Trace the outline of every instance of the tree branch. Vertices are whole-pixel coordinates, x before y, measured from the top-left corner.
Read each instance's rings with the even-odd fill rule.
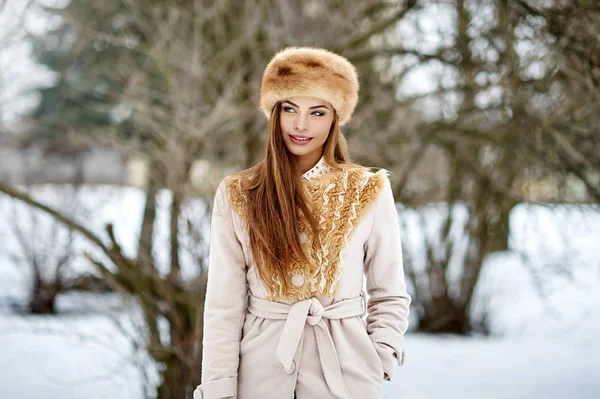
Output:
[[[353,48],[357,46],[370,39],[374,35],[382,32],[390,26],[402,18],[411,10],[417,5],[417,0],[408,0],[405,8],[401,8],[395,12],[388,18],[375,25],[369,30],[367,32],[361,33],[352,37],[345,43],[338,47],[342,49]]]
[[[56,210],[39,202],[28,195],[4,183],[0,183],[0,192],[2,192],[8,196],[44,212],[51,216],[58,221],[63,224],[68,228],[81,234],[88,240],[96,246],[107,256],[114,262],[116,259],[116,254],[114,250],[106,246],[98,236],[80,224]]]

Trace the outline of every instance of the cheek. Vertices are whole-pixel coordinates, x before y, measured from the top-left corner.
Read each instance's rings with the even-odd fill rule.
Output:
[[[282,133],[286,131],[290,131],[290,123],[291,125],[290,119],[292,118],[287,118],[282,114],[280,117],[279,124],[282,131]]]
[[[325,141],[327,138],[331,129],[331,121],[327,122],[325,122],[320,125],[318,130],[321,141]]]

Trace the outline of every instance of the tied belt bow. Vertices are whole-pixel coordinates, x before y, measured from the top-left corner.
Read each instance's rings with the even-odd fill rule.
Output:
[[[304,331],[304,327],[306,323],[314,327],[320,361],[328,388],[337,399],[350,398],[342,373],[334,343],[329,330],[323,319],[341,319],[365,315],[366,305],[363,291],[359,297],[340,301],[324,308],[318,298],[311,298],[296,302],[290,305],[250,296],[248,311],[255,316],[267,319],[286,320],[276,351],[276,356],[282,365],[285,372],[289,374],[294,373],[296,366],[293,359]]]

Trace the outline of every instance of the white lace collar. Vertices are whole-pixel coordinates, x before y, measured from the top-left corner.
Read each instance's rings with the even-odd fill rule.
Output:
[[[322,156],[318,162],[309,170],[302,175],[302,178],[308,181],[312,180],[311,179],[316,177],[327,173],[333,169],[326,163],[324,156]]]

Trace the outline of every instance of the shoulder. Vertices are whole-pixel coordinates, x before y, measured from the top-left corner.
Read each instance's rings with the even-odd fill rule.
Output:
[[[391,191],[391,187],[389,177],[390,173],[384,169],[380,169],[370,168],[359,165],[346,165],[334,171],[333,181],[327,181],[320,185],[321,191],[328,192],[329,196],[336,195],[341,195],[349,200],[348,204],[354,208],[360,213],[372,208],[379,200],[387,196]],[[328,188],[332,189],[328,191]]]
[[[391,186],[389,178],[390,172],[385,169],[379,168],[371,168],[359,165],[353,165],[347,168],[349,181],[358,186],[358,189],[361,193],[361,199],[366,200],[373,201],[377,199],[381,193],[387,189],[391,190]]]
[[[385,169],[375,169],[363,167],[363,169],[360,173],[364,182],[364,186],[361,190],[361,202],[365,202],[367,207],[370,208],[378,202],[382,200],[391,193],[391,184],[389,179],[390,173]]]
[[[245,206],[247,197],[246,193],[248,182],[247,176],[242,171],[223,178],[218,185],[215,196],[215,205],[218,205],[233,209],[235,211],[241,216],[245,215]]]

